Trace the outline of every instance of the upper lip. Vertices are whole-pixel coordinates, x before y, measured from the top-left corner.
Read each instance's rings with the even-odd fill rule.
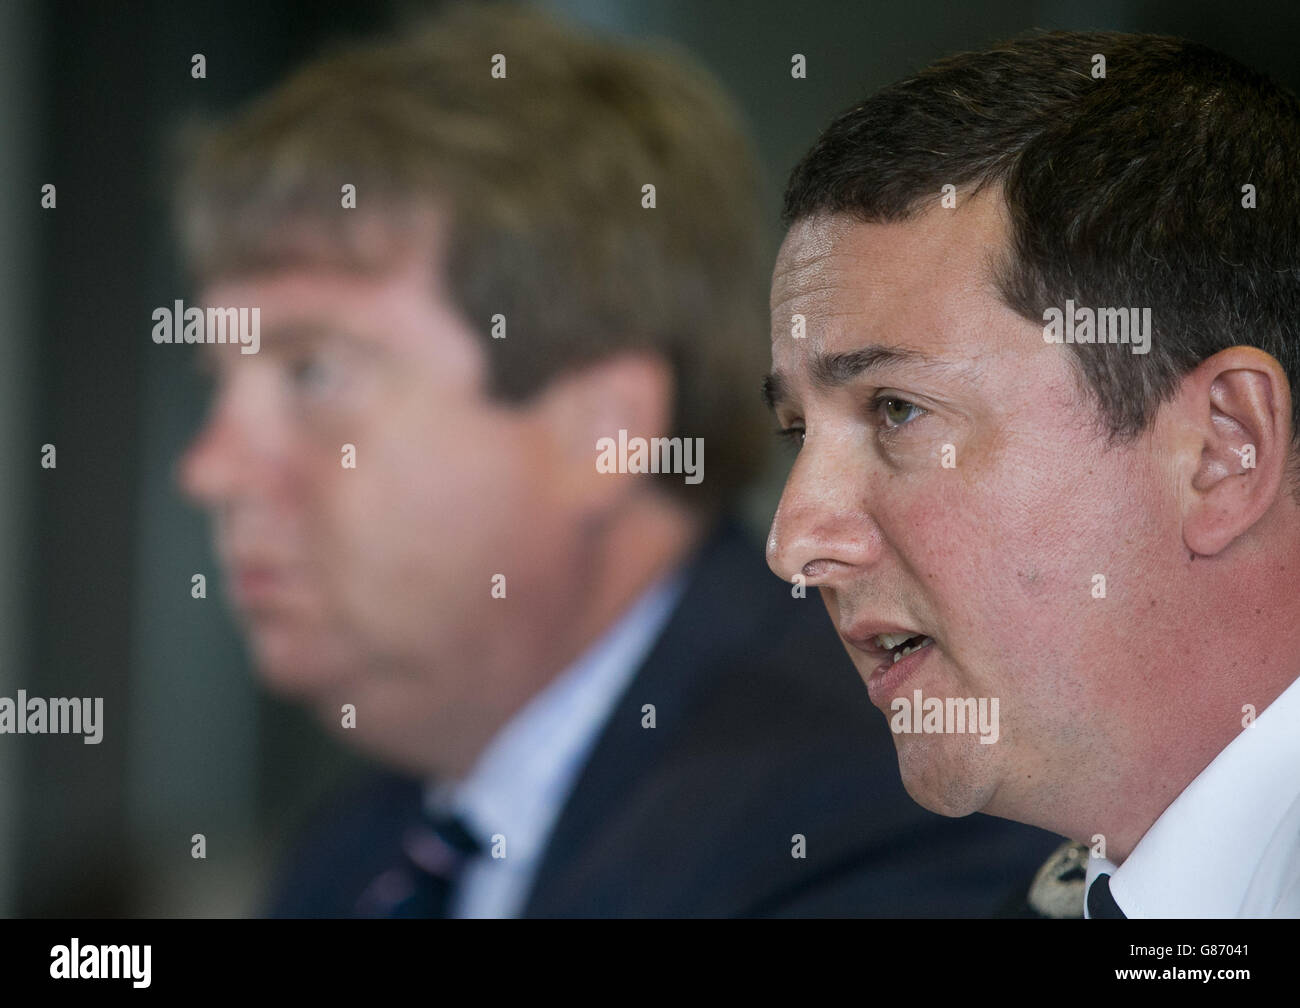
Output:
[[[243,553],[231,553],[226,555],[223,565],[229,578],[237,584],[243,579],[251,577],[275,577],[282,576],[285,570],[284,566],[265,554]]]
[[[889,649],[879,646],[876,641],[876,637],[883,634],[902,633],[919,636],[930,636],[924,631],[903,625],[859,621],[840,628],[841,636],[855,648],[879,658],[884,658],[894,653]]]
[[[254,569],[258,570],[283,567],[274,550],[254,545],[240,546],[221,544],[218,549],[219,556],[227,569]]]

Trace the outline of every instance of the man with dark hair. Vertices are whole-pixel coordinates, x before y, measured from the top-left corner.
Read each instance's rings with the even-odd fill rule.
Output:
[[[284,915],[492,915],[989,914],[1045,850],[1043,833],[988,818],[958,825],[914,807],[896,780],[887,733],[866,729],[872,714],[820,612],[770,580],[759,548],[720,518],[758,462],[753,326],[761,319],[761,259],[750,152],[730,110],[709,79],[682,62],[564,30],[534,12],[476,6],[452,10],[409,38],[355,45],[314,63],[196,146],[180,199],[185,244],[206,304],[260,310],[258,351],[204,346],[219,382],[211,414],[181,466],[185,489],[214,512],[217,544],[261,674],[276,690],[311,704],[339,735],[399,772],[374,775],[314,825],[277,884],[271,912]]]
[[[1294,916],[1300,913],[1300,533],[1300,202],[1300,101],[1228,57],[1184,40],[1112,33],[1045,33],[943,60],[842,114],[794,171],[785,196],[786,236],[773,277],[771,407],[799,449],[770,533],[769,564],[782,578],[817,585],[874,703],[891,719],[903,783],[920,804],[951,817],[981,811],[1044,827],[1088,845],[1089,916]],[[991,709],[1001,721],[995,744],[964,730],[959,717]]]

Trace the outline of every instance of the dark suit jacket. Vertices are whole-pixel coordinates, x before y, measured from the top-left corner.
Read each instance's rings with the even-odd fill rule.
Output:
[[[981,815],[949,820],[917,807],[901,785],[893,741],[885,717],[872,706],[816,592],[800,600],[766,568],[761,548],[731,524],[724,524],[698,553],[682,598],[664,631],[609,718],[559,817],[524,909],[527,916],[689,916],[800,915],[991,916],[1025,891],[1036,869],[1060,842],[1054,835]],[[400,830],[418,814],[421,782],[382,772],[353,789],[320,815],[275,885],[270,911],[273,916],[337,916],[350,914],[363,887],[397,857]],[[642,728],[642,705],[656,707],[656,727]],[[804,858],[791,857],[795,833],[805,837]]]

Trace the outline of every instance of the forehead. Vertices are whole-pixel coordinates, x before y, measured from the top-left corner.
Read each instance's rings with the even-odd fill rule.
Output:
[[[380,329],[395,316],[410,315],[435,309],[437,300],[433,285],[434,275],[418,260],[403,258],[380,272],[306,263],[289,265],[245,273],[211,282],[200,289],[200,301],[206,305],[259,306],[265,323],[267,315],[288,321],[295,318],[332,320],[339,325],[346,319],[374,316]]]
[[[796,223],[784,240],[774,272],[771,296],[773,356],[781,370],[797,370],[799,360],[813,353],[828,354],[852,350],[866,344],[909,348],[955,360],[968,360],[990,350],[995,331],[1011,322],[1020,333],[1024,322],[1002,303],[994,283],[994,268],[1004,248],[1005,218],[1000,201],[990,196],[972,197],[957,209],[934,208],[904,222],[865,223],[844,215],[818,215]],[[803,315],[806,338],[789,339],[795,315]]]
[[[200,291],[200,304],[207,306],[255,306],[260,309],[262,344],[269,351],[314,343],[324,338],[341,339],[381,347],[388,352],[423,359],[455,373],[477,374],[483,366],[481,342],[446,292],[438,266],[424,256],[410,255],[396,259],[388,269],[372,272],[307,266],[257,273],[212,283]]]

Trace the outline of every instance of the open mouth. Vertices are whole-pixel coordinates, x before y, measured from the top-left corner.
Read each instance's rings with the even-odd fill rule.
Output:
[[[875,641],[878,647],[888,651],[892,654],[892,662],[896,663],[903,658],[934,643],[931,637],[919,634],[904,633],[877,634]]]

